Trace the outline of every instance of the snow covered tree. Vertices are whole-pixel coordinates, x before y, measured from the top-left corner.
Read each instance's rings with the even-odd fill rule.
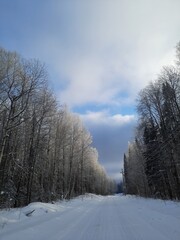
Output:
[[[113,186],[112,182],[107,176],[104,170],[98,161],[98,155],[95,149],[91,147],[92,139],[90,134],[87,130],[78,116],[68,111],[66,106],[59,106],[55,97],[48,87],[46,70],[40,62],[35,60],[26,60],[22,58],[16,53],[9,52],[0,48],[0,194],[0,207],[7,206],[21,206],[29,203],[33,201],[51,201],[56,199],[69,198],[88,192],[103,194],[107,194],[111,193]]]
[[[177,66],[173,67],[165,67],[155,82],[152,82],[139,93],[137,108],[139,116],[138,137],[142,140],[137,143],[142,151],[138,151],[141,155],[137,156],[137,152],[131,149],[135,149],[137,144],[133,143],[133,148],[130,147],[124,159],[124,171],[126,192],[142,195],[146,192],[148,196],[155,197],[159,197],[165,199],[180,199],[180,124],[179,126],[180,118],[180,80],[179,63],[177,61]],[[144,184],[144,191],[138,191],[135,189],[139,186],[136,182],[138,172],[137,167],[143,161],[144,171],[141,169],[145,174],[148,185]],[[177,45],[177,52],[178,60],[179,61],[179,44]]]

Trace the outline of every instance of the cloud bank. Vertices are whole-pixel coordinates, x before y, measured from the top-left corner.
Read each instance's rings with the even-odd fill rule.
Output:
[[[127,149],[128,141],[133,138],[133,131],[135,130],[136,118],[134,115],[122,115],[118,114],[112,115],[106,111],[100,112],[89,112],[86,114],[82,114],[80,115],[86,126],[90,131],[92,133],[94,146],[98,149],[100,162],[103,164],[108,174],[114,179],[120,182],[121,176],[120,171],[123,166],[123,156]]]
[[[179,8],[180,10],[180,2],[175,0],[170,0],[148,1],[144,0],[130,1],[120,0],[104,1],[100,0],[84,1],[72,1],[56,3],[50,13],[56,17],[57,23],[53,22],[54,30],[51,30],[51,37],[46,36],[45,40],[41,45],[41,51],[46,52],[46,56],[52,60],[57,73],[65,83],[65,87],[59,90],[59,99],[72,107],[89,103],[115,105],[127,104],[132,104],[138,91],[157,75],[164,64],[168,64],[173,62],[174,54],[174,48],[180,36],[180,21]],[[57,22],[60,23],[60,32],[58,29]],[[66,27],[62,24],[66,22]]]
[[[1,41],[4,45],[13,50],[17,50],[25,56],[39,59],[47,64],[56,94],[62,102],[74,107],[91,103],[102,105],[104,104],[121,106],[123,104],[129,105],[134,104],[134,100],[138,91],[149,81],[155,78],[164,64],[172,63],[175,53],[174,48],[180,37],[180,13],[179,15],[180,4],[179,0],[109,0],[77,0],[31,1],[18,0],[15,2],[7,1],[3,1],[0,12],[2,20],[2,34]]]
[[[95,112],[89,111],[85,114],[82,114],[80,115],[84,122],[89,124],[90,126],[91,124],[99,126],[100,125],[104,125],[114,127],[116,126],[121,127],[135,120],[135,116],[133,115],[123,115],[119,114],[111,115],[107,112],[109,111],[103,110],[105,111]]]

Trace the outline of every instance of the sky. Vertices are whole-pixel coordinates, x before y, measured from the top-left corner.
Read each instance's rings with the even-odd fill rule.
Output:
[[[123,154],[127,151],[128,141],[133,141],[134,133],[137,120],[136,110],[136,100],[138,92],[151,81],[156,79],[163,66],[173,64],[175,59],[175,46],[180,40],[180,0],[174,0],[51,0],[0,0],[0,46],[11,51],[16,51],[25,58],[37,58],[46,65],[49,76],[49,83],[61,104],[66,104],[72,112],[78,113],[93,137],[93,145],[99,151],[99,159],[109,175],[117,180],[121,178],[120,172],[122,167]]]

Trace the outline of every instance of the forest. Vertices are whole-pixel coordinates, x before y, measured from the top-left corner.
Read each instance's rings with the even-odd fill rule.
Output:
[[[139,195],[145,197],[180,200],[180,41],[176,47],[176,58],[175,65],[164,67],[156,80],[148,84],[145,88],[141,90],[138,96],[137,101],[138,122],[136,130],[134,142],[129,143],[127,154],[124,154],[124,171],[123,175],[124,191],[127,194]]]
[[[34,201],[50,202],[59,199],[69,199],[75,196],[83,194],[87,192],[105,195],[112,192],[115,186],[114,182],[107,176],[105,171],[98,161],[98,153],[96,149],[92,147],[92,137],[77,115],[69,111],[67,107],[60,104],[50,88],[48,84],[48,74],[44,65],[37,60],[27,60],[23,58],[15,52],[10,52],[0,47],[0,207],[17,207],[22,206]]]

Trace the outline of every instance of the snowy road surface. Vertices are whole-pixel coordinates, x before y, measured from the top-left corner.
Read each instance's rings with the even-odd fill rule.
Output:
[[[90,195],[87,197],[81,198],[77,198],[71,201],[52,204],[34,203],[22,209],[13,209],[9,211],[0,211],[0,240],[180,240],[180,203],[176,203],[168,201],[164,202],[160,200],[145,199],[119,195],[103,197],[101,196]],[[27,217],[26,214],[35,209],[31,216]]]

